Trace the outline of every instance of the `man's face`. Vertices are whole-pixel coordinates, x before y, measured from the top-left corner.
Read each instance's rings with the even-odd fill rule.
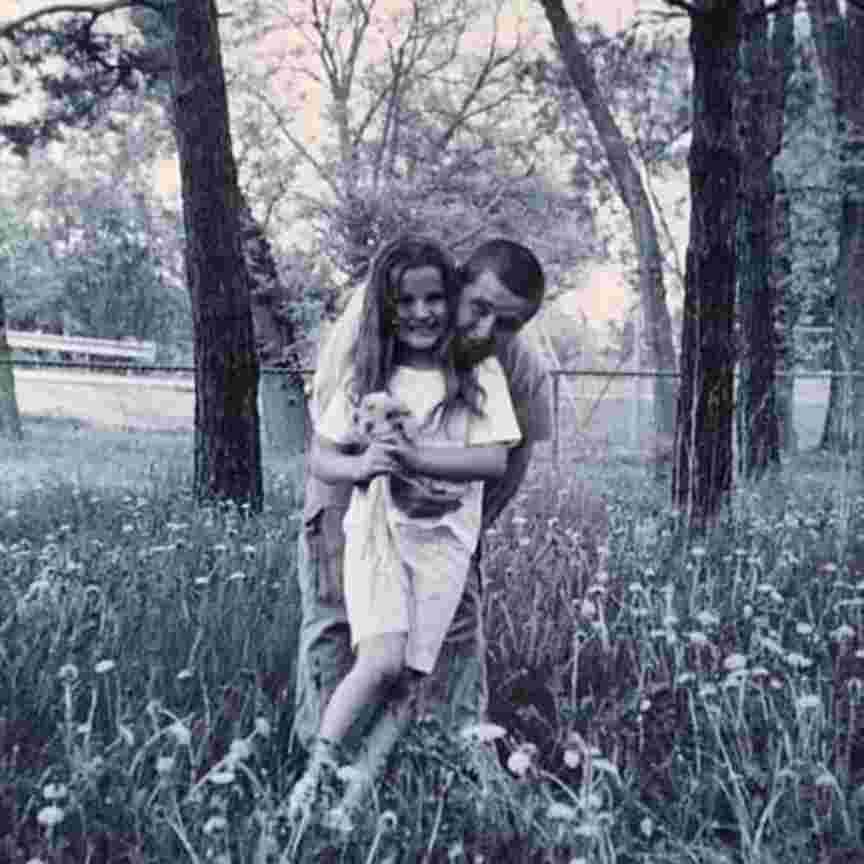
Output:
[[[493,353],[496,343],[510,338],[523,327],[536,311],[534,304],[512,292],[490,271],[484,271],[476,280],[463,286],[457,313],[456,329],[460,356],[468,362],[476,363]]]

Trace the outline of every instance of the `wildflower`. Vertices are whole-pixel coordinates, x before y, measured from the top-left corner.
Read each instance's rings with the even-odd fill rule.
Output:
[[[813,665],[811,660],[798,652],[791,652],[785,657],[788,664],[799,669],[805,669]]]
[[[650,839],[654,832],[654,822],[650,817],[646,816],[640,821],[640,830],[644,837]]]
[[[217,543],[212,546],[213,551],[220,554],[228,551],[227,545],[223,543]]]
[[[227,785],[233,783],[236,775],[233,770],[229,770],[221,770],[213,771],[208,775],[208,779],[213,783],[217,785]]]
[[[640,701],[639,708],[640,713],[644,713],[650,710],[652,704],[651,700],[647,698],[644,698]]]
[[[568,748],[564,753],[563,758],[565,765],[569,768],[574,769],[578,767],[581,762],[582,757],[579,750]]]
[[[796,705],[799,711],[814,710],[822,706],[821,700],[819,696],[815,694],[804,694],[796,701]]]
[[[474,743],[488,743],[503,737],[507,732],[502,726],[492,723],[476,723],[463,727],[460,733],[460,737],[465,740]]]
[[[228,581],[242,581],[246,579],[246,574],[242,571],[235,571],[228,577]]]
[[[269,737],[271,733],[271,726],[267,719],[263,717],[257,717],[255,721],[255,733],[265,738]]]
[[[135,527],[130,523],[125,523],[122,525],[121,532],[122,534],[127,535],[132,533],[135,531]]]
[[[114,660],[110,659],[103,659],[95,664],[94,671],[98,674],[106,674],[115,668],[116,664]]]
[[[736,671],[746,667],[748,660],[746,656],[738,653],[733,653],[725,658],[723,662],[724,668],[728,671]]]
[[[204,823],[203,830],[206,835],[210,836],[218,832],[226,830],[228,824],[226,818],[223,816],[217,814],[212,816]]]
[[[592,619],[597,612],[597,605],[591,600],[586,598],[582,603],[580,610],[582,617]]]
[[[58,676],[65,685],[70,685],[75,683],[79,677],[79,672],[77,666],[70,663],[62,665],[58,673]]]
[[[570,805],[559,802],[554,802],[549,805],[546,814],[549,819],[555,821],[575,821],[578,817],[578,812],[576,808]]]
[[[811,635],[814,631],[814,628],[807,622],[801,621],[796,624],[796,633],[803,636]]]
[[[230,745],[229,756],[230,760],[246,760],[252,755],[252,749],[247,739],[234,739]]]
[[[529,752],[524,749],[518,749],[511,754],[507,761],[507,767],[512,773],[518,777],[524,777],[532,767],[532,758]]]
[[[690,550],[692,556],[697,559],[701,559],[707,556],[707,549],[703,546],[695,546]]]
[[[698,623],[706,629],[712,626],[719,624],[719,617],[714,613],[707,610],[702,610],[695,616]]]
[[[753,616],[754,610],[752,604],[745,604],[742,611],[743,616],[745,620],[749,619]]]
[[[53,804],[44,807],[40,809],[37,815],[37,821],[42,825],[48,828],[52,828],[61,822],[65,815],[63,809]]]
[[[379,831],[394,831],[398,824],[398,818],[393,810],[387,810],[382,812],[378,819],[377,824]]]
[[[43,795],[47,800],[52,801],[67,797],[68,792],[67,788],[64,784],[48,783],[43,790]]]
[[[826,573],[833,573],[837,572],[838,568],[837,564],[833,562],[827,562],[821,566],[821,570]]]
[[[194,579],[194,583],[199,586],[207,586],[210,582],[210,578],[206,576],[201,576]]]
[[[527,524],[528,521],[526,517],[519,515],[517,515],[512,518],[512,524],[518,527],[521,527]]]
[[[175,721],[169,728],[169,732],[173,735],[178,745],[189,747],[191,740],[191,732],[181,721]]]
[[[178,680],[183,681],[187,680],[193,677],[194,673],[192,669],[184,668],[178,672],[177,676],[176,676]]]
[[[156,766],[156,771],[161,777],[169,774],[172,772],[175,765],[175,759],[169,756],[161,756],[157,759]]]

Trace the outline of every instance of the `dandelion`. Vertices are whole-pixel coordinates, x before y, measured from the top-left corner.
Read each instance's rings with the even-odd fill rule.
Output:
[[[194,674],[193,670],[187,667],[179,671],[176,677],[180,681],[184,681],[192,678]]]
[[[106,674],[111,671],[116,667],[115,661],[111,659],[103,659],[96,663],[93,670],[99,675]]]
[[[49,783],[43,788],[43,795],[46,800],[53,801],[66,797],[68,793],[67,787],[63,784]]]
[[[207,776],[209,780],[216,785],[228,785],[234,782],[236,776],[233,770],[226,769],[213,771]]]
[[[247,739],[234,739],[230,746],[228,758],[232,760],[239,760],[241,761],[249,759],[252,754],[252,747]]]
[[[579,814],[577,809],[570,805],[559,802],[554,802],[549,805],[546,815],[549,819],[555,821],[575,821]]]
[[[640,701],[639,708],[640,713],[644,713],[651,709],[652,704],[651,700],[647,698],[644,698]]]
[[[650,840],[654,832],[654,822],[650,817],[646,816],[640,821],[640,830],[643,836]]]
[[[175,764],[174,758],[169,756],[160,756],[156,762],[156,772],[161,776],[165,776],[169,774],[173,771]]]
[[[247,578],[246,574],[242,571],[235,571],[228,577],[228,581],[237,582],[245,580]]]
[[[65,685],[70,685],[76,683],[79,677],[79,672],[77,666],[71,663],[62,665],[58,673],[58,676]]]
[[[582,617],[589,619],[594,617],[597,612],[597,605],[591,600],[586,598],[582,603],[580,610]]]
[[[515,515],[512,519],[512,524],[518,527],[521,527],[527,524],[528,521],[526,517],[519,515]]]
[[[826,573],[834,573],[838,571],[838,567],[836,563],[832,562],[827,562],[822,565],[821,570]]]
[[[121,533],[125,535],[132,534],[135,530],[134,524],[129,523],[124,523],[121,528]]]
[[[206,576],[201,576],[194,579],[194,584],[200,586],[207,586],[210,582],[210,578]]]
[[[218,815],[213,815],[204,823],[203,830],[206,835],[211,836],[215,833],[225,831],[228,825],[227,821],[225,817],[217,814]]]
[[[713,612],[706,610],[701,610],[695,617],[697,621],[702,627],[706,629],[719,624],[719,617]]]
[[[740,670],[746,667],[748,660],[746,656],[739,653],[734,653],[724,658],[723,665],[726,670],[732,672]]]
[[[187,726],[185,726],[181,721],[175,721],[169,728],[169,732],[173,735],[178,745],[188,747],[191,741],[191,733]]]
[[[698,560],[703,558],[707,556],[707,551],[706,547],[702,546],[694,546],[690,551],[692,556]]]
[[[805,694],[796,701],[796,705],[800,712],[818,709],[822,704],[819,696],[815,694]]]
[[[812,661],[808,658],[798,652],[791,652],[785,657],[786,661],[789,665],[799,669],[805,669],[812,666]]]
[[[60,823],[64,818],[64,812],[62,808],[52,804],[44,807],[39,810],[37,816],[37,821],[42,825],[50,829]]]
[[[476,723],[463,727],[460,733],[460,737],[464,740],[474,743],[488,743],[506,736],[506,731],[502,726],[492,723]]]
[[[796,624],[796,633],[800,635],[805,636],[811,635],[814,631],[814,628],[807,622],[801,621]]]
[[[566,766],[571,769],[577,768],[580,764],[582,760],[581,754],[577,749],[567,748],[563,755],[563,759]]]
[[[513,752],[509,757],[507,761],[507,767],[509,771],[518,777],[524,777],[532,767],[532,759],[530,754],[523,749],[520,749]]]

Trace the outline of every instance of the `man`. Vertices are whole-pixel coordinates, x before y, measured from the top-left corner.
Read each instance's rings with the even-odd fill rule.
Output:
[[[498,483],[487,484],[484,496],[484,527],[489,527],[518,490],[528,468],[534,443],[551,437],[548,376],[539,357],[517,333],[537,313],[545,293],[545,281],[540,263],[529,249],[508,239],[495,239],[479,246],[460,270],[463,287],[456,318],[457,344],[461,362],[472,364],[495,352],[507,378],[523,442],[509,452],[507,473]],[[294,733],[303,747],[307,749],[318,729],[323,707],[353,662],[349,631],[341,588],[343,537],[342,522],[351,494],[351,487],[321,483],[307,471],[304,525],[298,544],[298,577],[302,600]],[[460,726],[480,719],[486,711],[485,648],[481,619],[479,555],[437,667],[424,689],[424,697],[445,724]],[[345,352],[352,340],[363,291],[358,291],[327,341],[316,371],[311,410],[314,423],[332,395],[344,366]],[[401,721],[380,724],[377,756],[369,756],[371,762],[380,762],[396,738]],[[402,716],[410,708],[401,703]]]

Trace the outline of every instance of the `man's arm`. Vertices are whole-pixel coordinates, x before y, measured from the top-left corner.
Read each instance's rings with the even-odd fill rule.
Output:
[[[483,505],[483,531],[491,527],[519,489],[529,466],[533,450],[533,442],[527,442],[509,450],[507,471],[499,481],[486,484]]]

